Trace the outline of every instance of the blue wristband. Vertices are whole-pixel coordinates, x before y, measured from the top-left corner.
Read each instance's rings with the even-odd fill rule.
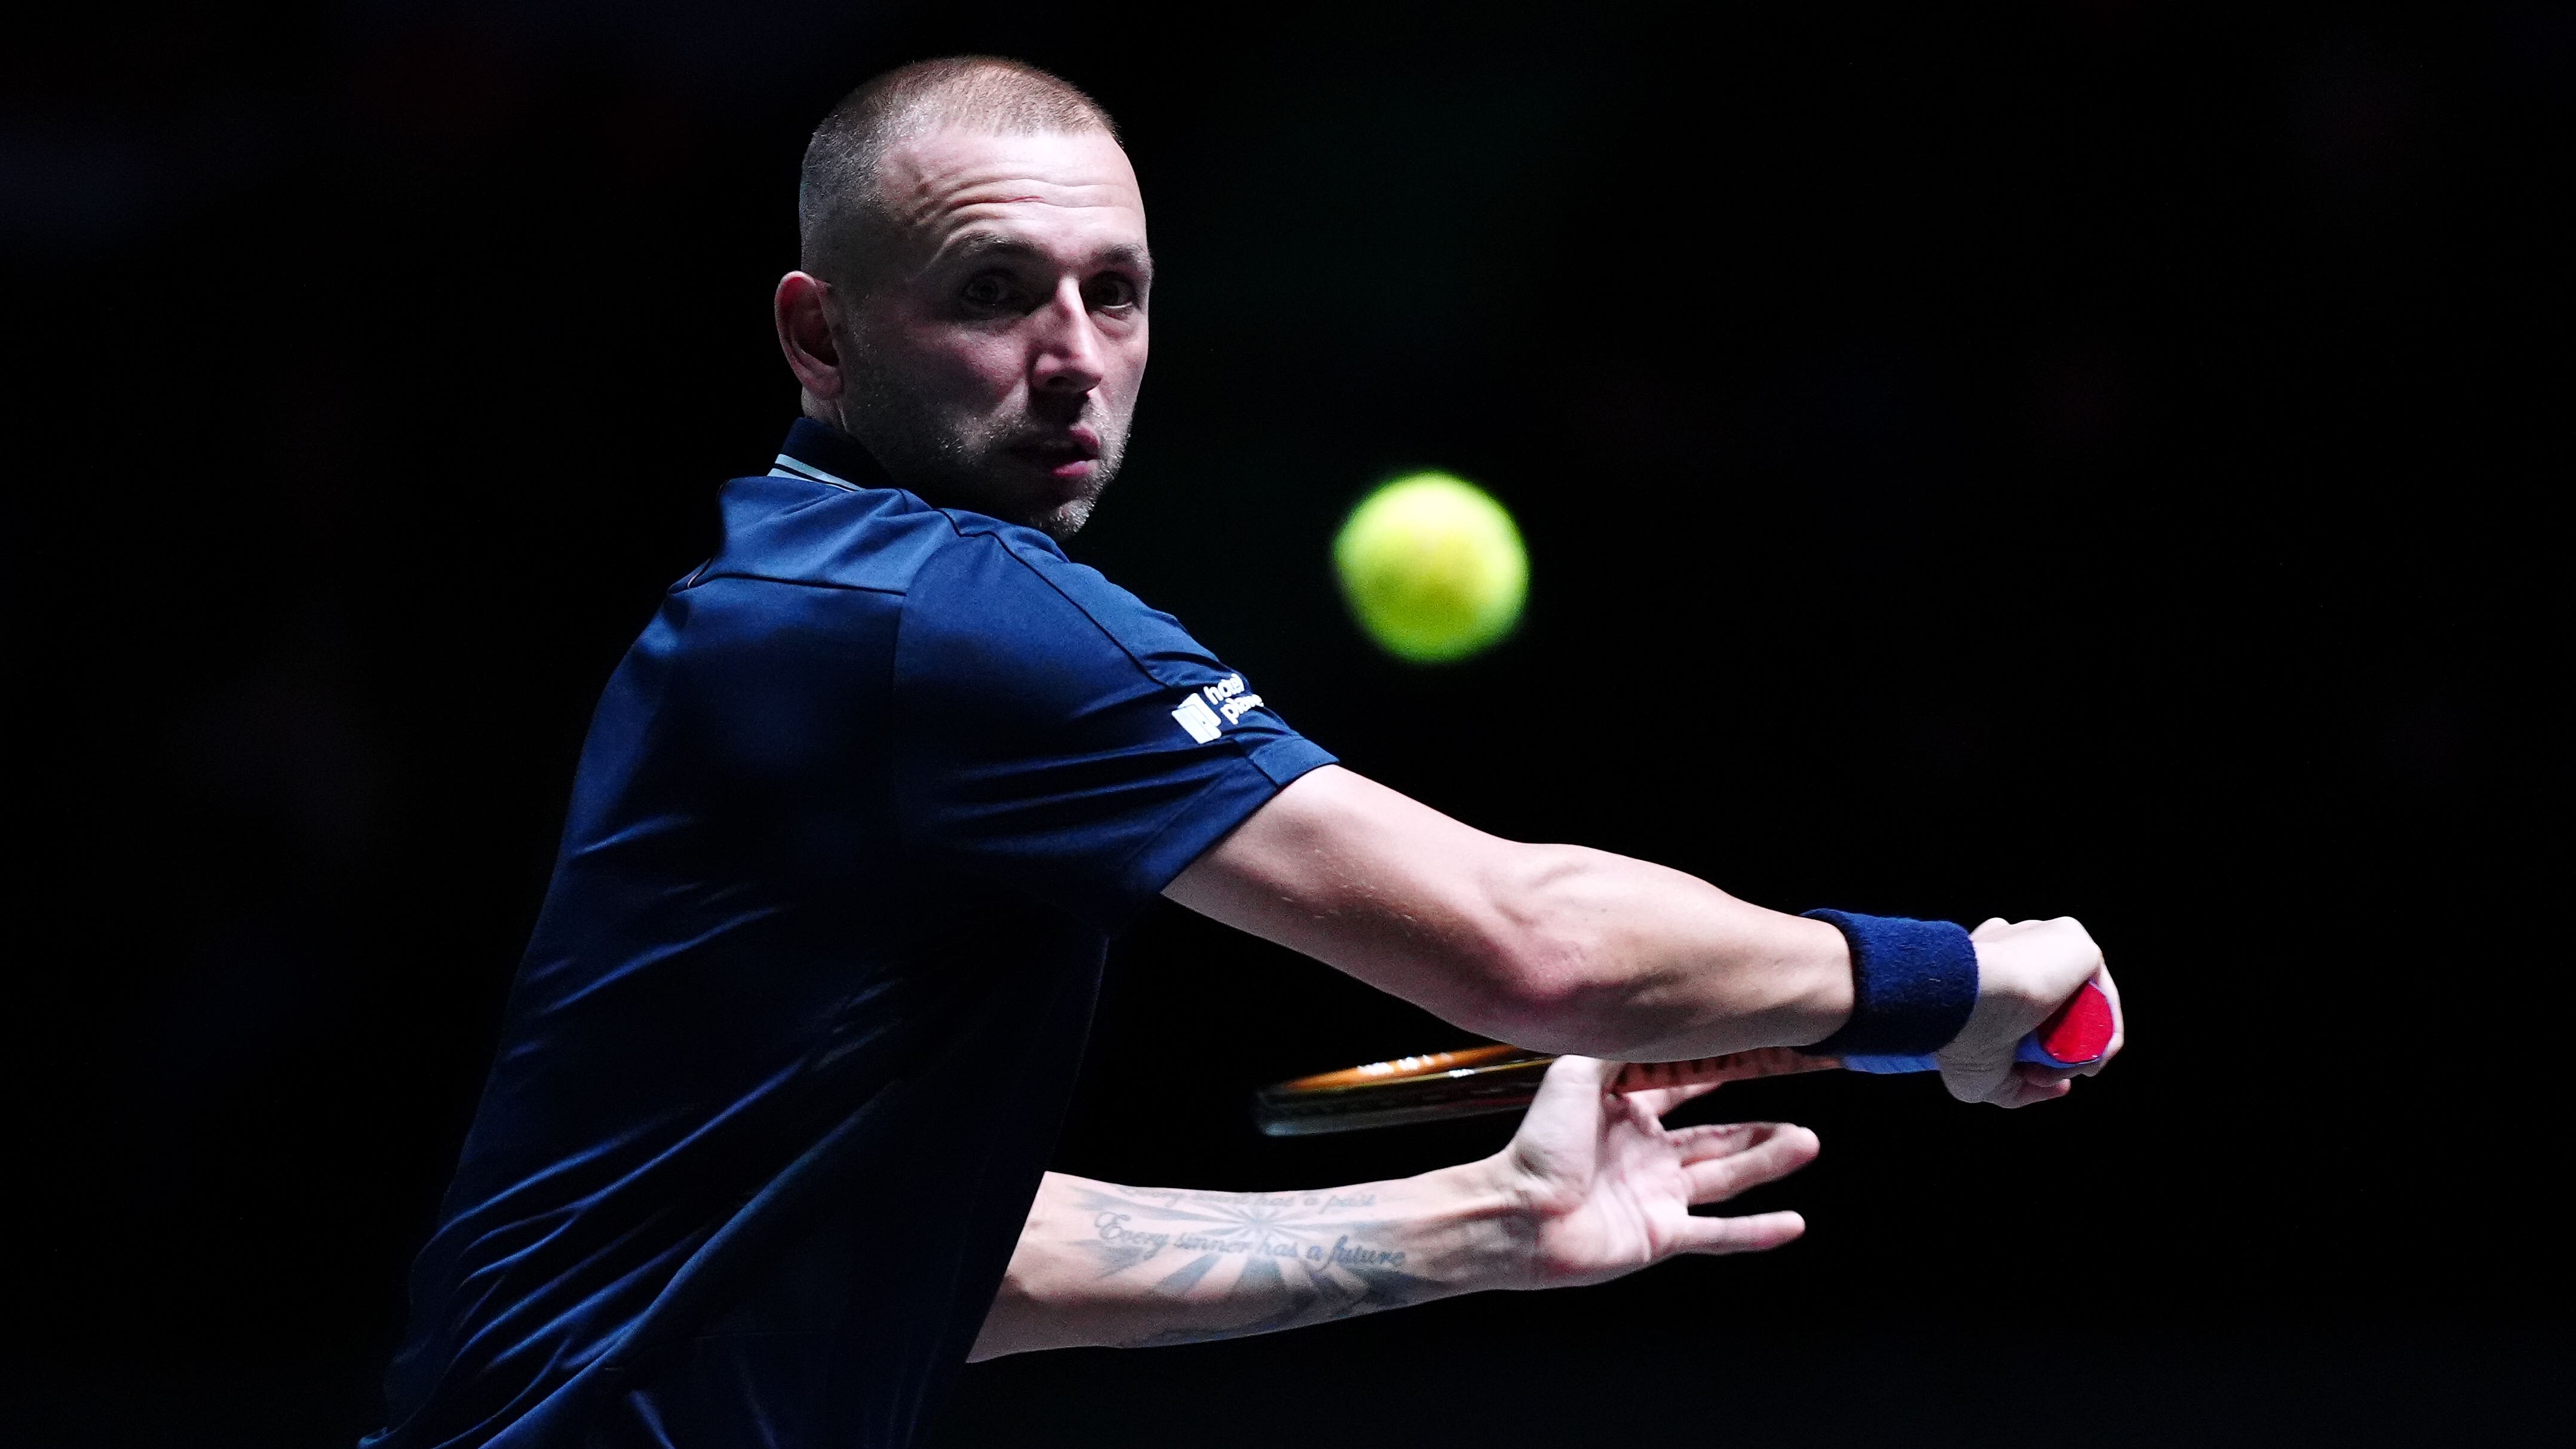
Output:
[[[1831,910],[1811,910],[1805,916],[1826,921],[1841,930],[1850,948],[1855,1004],[1847,1022],[1826,1039],[1798,1049],[1814,1056],[1916,1056],[1935,1052],[1951,1043],[1965,1026],[1977,1000],[1979,978],[1975,950],[1968,933],[1955,923],[1862,915]]]

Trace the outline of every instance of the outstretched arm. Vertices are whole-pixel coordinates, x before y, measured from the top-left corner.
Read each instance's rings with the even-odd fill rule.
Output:
[[[1831,924],[1756,907],[1682,872],[1586,847],[1516,843],[1479,831],[1346,769],[1325,766],[1297,779],[1175,879],[1164,893],[1185,906],[1323,961],[1473,1031],[1533,1049],[1668,1061],[1820,1041],[1843,1024],[1853,1007],[1851,964],[1844,937]],[[2063,1093],[2064,1077],[2012,1066],[2013,1046],[2091,978],[2110,988],[2099,951],[2077,923],[2065,919],[1978,932],[1980,990],[1973,1016],[1941,1058],[1953,1093],[2014,1106]]]
[[[1084,1345],[1151,1346],[1271,1332],[1492,1288],[1526,1289],[1605,1281],[1676,1254],[1757,1251],[1788,1242],[1804,1230],[1795,1212],[1717,1218],[1689,1212],[1797,1170],[1818,1151],[1813,1133],[1781,1124],[1730,1124],[1665,1131],[1659,1116],[1708,1086],[1619,1095],[1607,1090],[1617,1065],[1571,1056],[1553,1066],[1513,1142],[1494,1157],[1401,1180],[1314,1191],[1248,1193],[1128,1187],[1048,1173],[972,1357]]]

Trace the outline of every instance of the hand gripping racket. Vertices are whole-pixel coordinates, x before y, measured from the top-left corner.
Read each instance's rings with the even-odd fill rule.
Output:
[[[1364,1065],[1278,1083],[1255,1094],[1255,1119],[1262,1133],[1273,1136],[1317,1135],[1520,1110],[1535,1098],[1541,1075],[1558,1057],[1506,1045],[1488,1045]],[[1688,1061],[1626,1064],[1612,1090],[1628,1092],[1840,1068],[1876,1075],[1936,1071],[1933,1056],[1813,1056],[1777,1046]],[[2056,1068],[2079,1067],[2098,1060],[2108,1049],[2116,1021],[2109,1002],[2098,986],[2088,983],[2018,1045],[2016,1060]]]

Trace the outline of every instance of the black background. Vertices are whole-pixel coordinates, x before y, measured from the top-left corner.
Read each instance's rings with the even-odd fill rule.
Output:
[[[2563,568],[2576,18],[2549,5],[2288,9],[2117,2],[1979,7],[1334,5],[1266,8],[660,3],[107,11],[53,43],[10,48],[0,170],[12,363],[6,516],[15,707],[11,1329],[0,1430],[23,1443],[343,1444],[371,1423],[401,1286],[470,1113],[508,977],[540,896],[590,702],[664,586],[711,547],[715,482],[764,467],[795,401],[767,327],[804,130],[856,80],[923,54],[1000,51],[1060,69],[1119,116],[1145,185],[1159,267],[1155,360],[1129,468],[1074,552],[1184,621],[1347,763],[1483,827],[1664,860],[1766,904],[1949,916],[2078,914],[2105,945],[2130,1000],[2132,1053],[2068,1103],[2015,1115],[1957,1107],[1928,1082],[1806,1078],[1727,1089],[1705,1111],[1811,1123],[1827,1156],[1756,1203],[1805,1210],[1810,1239],[1766,1259],[1683,1262],[1598,1291],[1471,1299],[1280,1338],[1163,1351],[1042,1355],[972,1369],[947,1445],[1629,1437],[1793,1444],[2538,1442],[2571,1406],[2561,1118],[2571,622]],[[1507,1122],[1282,1144],[1250,1133],[1246,1092],[1275,1077],[1461,1041],[1459,1032],[1302,960],[1163,908],[1121,944],[1061,1166],[1122,1181],[1303,1187],[1415,1171],[1492,1150]],[[1487,659],[1429,672],[1377,657],[1342,616],[1324,565],[1331,528],[1371,483],[1426,464],[1478,479],[1516,509],[1535,559],[1525,628]]]

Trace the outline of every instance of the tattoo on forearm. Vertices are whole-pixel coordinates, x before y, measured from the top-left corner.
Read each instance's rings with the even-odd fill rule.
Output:
[[[1200,1291],[1195,1300],[1215,1306],[1233,1299],[1265,1311],[1251,1321],[1156,1333],[1128,1346],[1151,1346],[1213,1340],[1326,1321],[1415,1302],[1436,1294],[1436,1283],[1407,1271],[1408,1251],[1387,1245],[1395,1224],[1369,1216],[1376,1193],[1244,1193],[1119,1187],[1106,1192],[1077,1188],[1073,1201],[1091,1231],[1078,1245],[1094,1259],[1103,1278],[1126,1274],[1152,1278],[1145,1291],[1176,1300],[1188,1298],[1228,1262],[1242,1265],[1217,1292]]]

